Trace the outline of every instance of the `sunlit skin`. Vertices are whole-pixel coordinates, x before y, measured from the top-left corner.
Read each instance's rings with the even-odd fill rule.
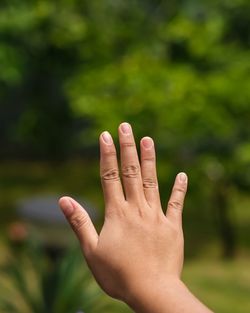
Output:
[[[138,313],[197,312],[212,312],[193,296],[182,282],[181,277],[184,255],[184,243],[182,225],[182,214],[188,179],[186,173],[179,173],[176,177],[166,211],[162,209],[159,192],[156,169],[156,160],[154,144],[153,140],[149,137],[142,138],[140,144],[140,161],[138,156],[131,126],[127,123],[122,123],[118,128],[120,147],[120,172],[117,158],[116,149],[110,134],[106,131],[100,135],[100,173],[105,203],[105,218],[103,226],[99,235],[86,211],[73,199],[69,197],[62,197],[59,201],[60,206],[78,238],[84,255],[91,271],[102,289],[112,297],[122,300]]]

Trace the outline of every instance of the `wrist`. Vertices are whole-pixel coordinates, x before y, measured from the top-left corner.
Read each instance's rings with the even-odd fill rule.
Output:
[[[158,278],[154,280],[143,281],[141,285],[139,284],[129,292],[125,300],[128,306],[132,309],[137,313],[153,313],[151,312],[159,313],[165,312],[169,312],[165,309],[170,306],[170,300],[172,296],[179,292],[180,289],[186,288],[182,281],[181,281],[179,277],[172,276],[170,277],[164,277]]]
[[[181,281],[179,277],[163,277],[160,279],[153,281],[149,284],[143,284],[141,287],[134,290],[133,294],[130,294],[126,302],[133,311],[137,313],[205,313],[210,313],[212,312],[201,303],[188,289],[185,284]]]

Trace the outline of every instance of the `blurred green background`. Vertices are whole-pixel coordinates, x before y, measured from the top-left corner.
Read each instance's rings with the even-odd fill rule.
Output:
[[[54,0],[1,0],[0,7],[0,206],[1,217],[0,254],[0,312],[44,312],[59,313],[131,312],[125,306],[110,299],[101,292],[94,282],[78,252],[68,249],[77,244],[68,227],[56,218],[51,221],[49,214],[42,220],[18,209],[24,200],[55,198],[67,194],[83,199],[100,214],[95,220],[98,229],[102,223],[103,203],[99,178],[98,157],[98,136],[101,131],[109,129],[117,143],[117,126],[124,121],[131,122],[137,141],[144,135],[152,136],[156,143],[158,159],[158,172],[163,208],[167,201],[176,172],[183,171],[188,172],[190,185],[184,213],[185,249],[186,256],[184,278],[191,290],[216,312],[250,312],[250,274],[250,126],[250,0],[170,0],[166,1],[140,0]]]

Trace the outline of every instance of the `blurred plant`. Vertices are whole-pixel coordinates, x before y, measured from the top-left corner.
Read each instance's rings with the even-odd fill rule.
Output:
[[[107,313],[119,310],[122,312],[130,312],[127,308],[123,307],[103,294],[91,275],[87,266],[78,250],[68,251],[62,259],[56,262],[52,262],[38,245],[36,245],[30,243],[18,249],[15,245],[15,249],[10,250],[1,266],[0,285],[0,311],[3,313],[45,313],[68,313],[85,312],[94,313],[105,312]]]

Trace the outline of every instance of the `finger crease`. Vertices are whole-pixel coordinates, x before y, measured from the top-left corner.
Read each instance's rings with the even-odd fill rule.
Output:
[[[182,211],[182,203],[178,201],[172,201],[168,203],[168,207],[172,208],[173,209],[180,211]]]
[[[102,154],[106,156],[116,156],[116,151],[111,151],[109,150],[105,151],[106,150],[102,151]]]
[[[119,180],[119,171],[116,169],[109,169],[105,171],[103,171],[103,173],[101,175],[102,180],[107,181],[111,180],[115,181]]]
[[[136,145],[132,142],[123,142],[122,141],[121,146],[126,147],[133,147]]]
[[[184,188],[178,187],[174,187],[173,190],[174,192],[178,192],[185,193],[186,190]]]
[[[142,161],[147,161],[154,162],[155,160],[155,158],[153,157],[146,157],[142,158]]]
[[[138,166],[134,165],[130,165],[130,166],[123,167],[122,169],[122,173],[124,177],[130,178],[134,178],[138,177],[139,173],[139,169]]]
[[[78,216],[71,219],[71,224],[72,228],[76,231],[79,231],[82,227],[88,223],[88,218],[84,215],[80,215],[82,216]]]
[[[157,188],[158,185],[157,184],[155,180],[151,178],[145,178],[143,181],[143,187],[146,189],[153,188]]]

